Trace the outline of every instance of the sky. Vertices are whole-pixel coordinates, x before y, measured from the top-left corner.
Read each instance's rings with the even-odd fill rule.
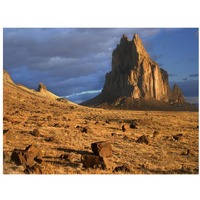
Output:
[[[48,90],[59,96],[65,97],[74,102],[79,103],[92,98],[101,92],[104,85],[106,72],[111,71],[112,52],[120,41],[123,34],[126,34],[131,41],[135,32],[142,40],[144,46],[152,59],[158,63],[160,68],[162,68],[168,72],[169,76],[170,87],[172,88],[175,82],[180,87],[184,95],[188,101],[198,102],[198,79],[199,81],[198,58],[199,53],[198,46],[199,32],[198,28],[74,28],[3,28],[3,67],[8,72],[15,83],[19,83],[37,90],[40,82],[42,82],[46,85]]]

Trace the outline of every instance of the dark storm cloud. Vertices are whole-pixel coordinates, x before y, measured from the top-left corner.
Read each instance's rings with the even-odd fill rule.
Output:
[[[12,29],[8,29],[4,29],[3,54],[3,59],[4,68],[8,71],[15,82],[23,84],[31,88],[37,89],[39,82],[46,84],[47,88],[58,95],[68,95],[77,92],[89,90],[97,90],[103,87],[106,72],[111,71],[111,59],[113,50],[119,42],[123,34],[126,34],[130,41],[133,37],[134,33],[138,33],[148,51],[153,48],[153,44],[148,39],[156,35],[160,32],[160,29],[149,29],[113,28],[109,29],[97,28],[64,29],[60,28],[52,29],[30,29]]]
[[[190,74],[189,77],[194,78],[198,77],[200,75],[198,74]]]

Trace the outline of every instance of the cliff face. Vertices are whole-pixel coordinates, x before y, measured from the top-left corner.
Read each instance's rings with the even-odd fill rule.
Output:
[[[102,93],[104,95],[111,95],[111,101],[117,98],[122,96],[126,96],[134,98],[146,98],[144,99],[154,98],[158,100],[164,99],[168,99],[171,94],[168,81],[168,76],[167,72],[162,69],[160,69],[157,63],[150,59],[149,55],[146,51],[139,36],[136,33],[130,42],[124,34],[121,39],[120,43],[117,47],[113,52],[112,57],[112,71],[106,75],[106,81]]]
[[[185,102],[183,95],[179,87],[176,84],[171,92],[168,80],[168,73],[164,69],[160,68],[156,62],[150,59],[149,55],[146,51],[142,43],[142,41],[136,33],[131,41],[124,34],[121,39],[120,43],[113,52],[112,57],[112,71],[106,74],[105,84],[103,89],[101,93],[96,97],[81,104],[83,105],[90,106],[97,106],[106,107],[103,105],[125,109],[138,109],[161,110],[192,110],[197,108],[190,104]]]

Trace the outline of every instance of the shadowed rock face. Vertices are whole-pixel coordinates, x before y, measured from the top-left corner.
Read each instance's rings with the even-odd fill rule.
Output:
[[[136,33],[130,42],[124,34],[121,39],[120,43],[117,47],[113,52],[112,57],[112,71],[106,75],[106,80],[102,94],[106,96],[112,96],[111,99],[114,100],[122,96],[126,96],[134,98],[143,98],[147,99],[150,98],[154,98],[158,100],[163,99],[168,99],[171,94],[168,81],[168,76],[167,72],[162,69],[160,69],[157,63],[150,59],[149,55],[146,51],[139,36]]]
[[[179,87],[175,84],[174,85],[172,92],[172,96],[176,101],[181,103],[184,102],[185,102],[184,96],[183,95]]]
[[[150,59],[149,55],[146,51],[142,43],[142,41],[136,33],[131,41],[125,35],[121,38],[120,43],[113,52],[112,57],[112,71],[106,74],[105,84],[101,94],[94,98],[81,104],[88,106],[93,105],[98,106],[107,103],[116,106],[121,105],[122,99],[126,102],[126,109],[129,107],[132,109],[135,107],[142,107],[143,105],[152,104],[150,109],[159,102],[165,103],[159,107],[165,106],[177,102],[181,103],[185,102],[182,92],[179,87],[175,85],[172,93],[169,86],[168,77],[168,73],[164,69],[160,68],[156,62]],[[132,99],[128,101],[129,102],[127,105],[126,99]],[[139,104],[137,103],[139,100]]]

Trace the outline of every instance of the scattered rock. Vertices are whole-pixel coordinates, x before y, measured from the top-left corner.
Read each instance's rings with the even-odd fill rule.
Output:
[[[199,127],[200,126],[197,126],[197,130]]]
[[[173,138],[174,139],[178,141],[180,141],[183,135],[184,134],[176,134],[178,135],[174,135]]]
[[[27,168],[23,171],[27,174],[42,174],[42,169],[39,165],[35,164],[34,166],[30,167],[25,167]]]
[[[159,135],[159,132],[158,131],[154,131],[153,134],[154,139],[157,135]]]
[[[111,133],[111,135],[112,137],[117,138],[118,136],[118,134],[116,133]]]
[[[104,166],[104,163],[103,158],[95,155],[83,155],[81,158],[81,162],[83,163],[83,167],[88,168],[102,168],[103,170]]]
[[[12,151],[11,160],[13,161],[18,165],[20,165],[25,164],[24,152],[25,154],[24,150],[18,150],[14,149],[13,153]]]
[[[186,152],[183,152],[182,155],[195,155],[195,152],[191,149],[187,149]]]
[[[65,154],[61,154],[59,158],[62,159],[69,161],[72,159],[72,155],[68,153],[63,153]]]
[[[31,132],[30,132],[33,136],[38,137],[40,137],[41,136],[39,130],[37,129],[35,129]]]
[[[46,142],[57,142],[56,138],[52,136],[50,137],[48,137],[44,139]]]
[[[49,121],[52,120],[52,116],[47,116],[47,120]]]
[[[60,123],[56,123],[55,125],[54,123],[54,127],[62,127]]]
[[[140,136],[136,142],[138,143],[142,143],[149,144],[149,142],[148,138],[144,135],[142,136]]]
[[[114,167],[116,168],[112,171],[115,172],[131,172],[132,171],[130,167],[127,165],[123,165],[121,166]]]
[[[11,159],[13,161],[18,165],[22,165],[32,167],[35,163],[35,159],[42,159],[42,152],[36,147],[32,145],[30,145],[24,150],[13,149],[15,150],[12,152]]]
[[[84,128],[80,131],[83,133],[87,133],[87,128]]]
[[[103,141],[101,142],[92,143],[91,146],[92,150],[94,154],[95,155],[103,157],[111,157],[112,155],[112,146],[108,143]]]
[[[128,140],[129,139],[126,135],[125,137],[124,135],[123,140]]]
[[[129,129],[129,127],[126,123],[126,125],[124,125],[123,124],[122,129],[124,132]]]
[[[106,123],[110,124],[111,123],[107,120],[106,119]]]
[[[131,130],[132,129],[137,129],[136,124],[132,123],[130,125]]]

